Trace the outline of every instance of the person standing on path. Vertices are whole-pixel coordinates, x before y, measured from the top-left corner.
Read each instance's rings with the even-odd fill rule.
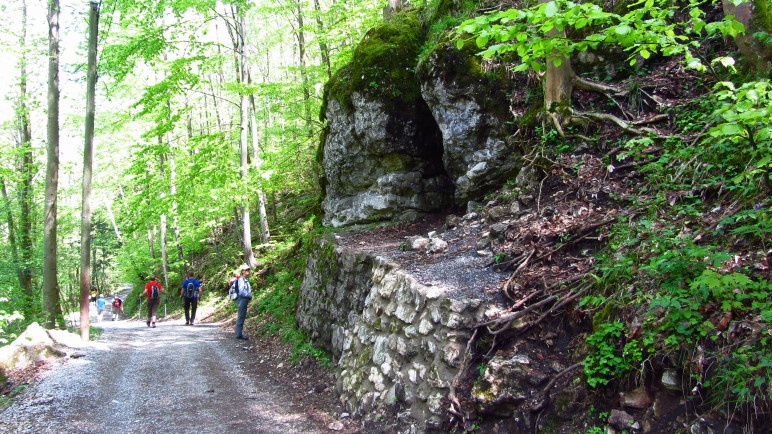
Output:
[[[193,272],[188,272],[188,277],[182,284],[180,291],[180,296],[184,298],[184,308],[186,321],[184,325],[193,325],[195,319],[198,301],[201,296],[202,291],[200,282],[194,278]]]
[[[116,319],[116,318],[120,319],[120,315],[124,312],[123,311],[122,307],[123,301],[116,293],[113,297],[112,309],[113,317],[113,321],[117,320]]]
[[[238,296],[236,300],[238,307],[237,321],[235,327],[235,336],[237,340],[248,340],[248,338],[243,335],[243,328],[248,304],[252,297],[251,291],[251,287],[247,279],[251,270],[248,265],[245,264],[240,267],[241,274],[235,283]]]
[[[96,302],[97,312],[97,316],[98,322],[102,322],[103,314],[104,309],[106,302],[102,294],[99,294],[97,299]]]
[[[148,315],[147,326],[155,328],[156,317],[157,309],[160,303],[160,294],[166,293],[165,292],[160,283],[157,281],[155,276],[151,276],[149,281],[145,286],[145,293],[147,300]]]

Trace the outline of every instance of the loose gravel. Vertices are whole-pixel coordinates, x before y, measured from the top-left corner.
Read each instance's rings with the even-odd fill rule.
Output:
[[[95,345],[82,352],[83,357],[71,358],[42,374],[41,379],[0,415],[0,432],[29,433],[313,433],[328,432],[320,422],[307,415],[286,390],[266,376],[246,372],[254,356],[246,343],[236,341],[216,324],[185,326],[179,322],[159,323],[157,328],[147,328],[144,322],[117,321],[103,325],[105,330]]]

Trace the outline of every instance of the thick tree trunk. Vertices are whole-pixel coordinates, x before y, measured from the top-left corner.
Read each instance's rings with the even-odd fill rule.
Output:
[[[745,26],[745,34],[735,37],[735,41],[749,66],[755,71],[760,72],[764,71],[769,72],[772,67],[772,46],[768,43],[763,43],[753,36],[759,32],[768,33],[772,32],[772,3],[768,0],[750,0],[737,4],[730,0],[723,0],[722,4],[725,15],[734,15],[737,20]]]
[[[59,17],[60,8],[58,0],[49,0],[48,18],[49,34],[48,93],[47,150],[47,162],[45,192],[43,245],[43,282],[42,287],[44,319],[45,328],[54,329],[61,314],[57,278],[57,202],[59,159]]]
[[[22,181],[19,190],[19,201],[21,210],[19,220],[20,256],[19,268],[21,272],[19,276],[19,282],[24,298],[24,311],[27,317],[34,316],[38,304],[33,286],[33,272],[32,268],[33,260],[33,254],[31,202],[33,196],[34,168],[34,153],[32,147],[32,137],[30,113],[28,104],[26,43],[27,23],[27,10],[26,1],[22,1],[22,30],[19,42],[22,47],[20,61],[20,103],[19,107],[20,125],[20,137],[21,169]]]
[[[92,186],[92,168],[94,152],[93,144],[94,138],[95,110],[95,92],[97,77],[96,69],[98,28],[99,24],[99,10],[100,6],[98,2],[90,1],[87,76],[84,157],[82,188],[81,238],[80,309],[80,338],[86,342],[89,338],[90,325],[89,320],[89,300],[91,288],[91,266],[89,253],[91,249],[91,208]]]

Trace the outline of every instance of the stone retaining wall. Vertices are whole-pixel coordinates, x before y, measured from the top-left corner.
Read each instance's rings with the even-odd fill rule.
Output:
[[[402,271],[397,264],[376,256],[334,245],[331,240],[319,240],[309,255],[305,277],[301,289],[297,315],[298,324],[317,344],[331,350],[336,364],[337,390],[348,411],[367,419],[387,410],[411,415],[423,429],[438,425],[445,408],[443,401],[462,361],[464,350],[471,333],[469,326],[482,318],[484,306],[479,299],[460,300],[447,297],[448,288],[424,286]]]

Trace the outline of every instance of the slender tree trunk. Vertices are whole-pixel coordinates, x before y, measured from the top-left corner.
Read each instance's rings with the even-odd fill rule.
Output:
[[[319,42],[320,53],[322,58],[322,62],[325,67],[325,70],[328,78],[332,77],[331,70],[331,65],[328,46],[324,39],[320,37]],[[321,9],[319,0],[314,0],[315,19],[316,21],[318,33],[321,35],[325,35],[324,24],[321,15]]]
[[[170,194],[172,201],[172,223],[178,257],[182,268],[181,271],[181,275],[185,274],[185,268],[183,248],[182,249],[178,212],[178,205],[176,199],[177,186],[176,185],[176,161],[172,150],[168,157],[170,172]]]
[[[252,150],[252,163],[256,174],[260,175],[261,165],[257,124],[257,116],[254,95],[250,95],[250,100],[252,116],[250,124],[251,128]],[[270,234],[265,206],[265,197],[260,180],[260,176],[257,176],[257,182],[258,209],[261,231],[261,240],[263,244],[270,243]]]
[[[31,200],[33,196],[34,169],[34,153],[32,147],[32,135],[30,113],[27,101],[28,96],[27,85],[27,59],[26,55],[27,9],[26,1],[22,1],[22,31],[19,42],[21,47],[20,70],[20,104],[19,109],[21,138],[20,143],[22,183],[19,189],[19,199],[21,211],[19,219],[20,257],[21,262],[19,264],[21,272],[19,280],[24,299],[24,312],[29,317],[34,316],[37,304],[36,296],[33,286],[33,272],[32,268],[33,260],[33,254]]]
[[[151,259],[155,259],[155,252],[153,238],[153,230],[148,224],[147,226],[147,238],[149,251],[149,255]]]
[[[51,329],[55,328],[61,313],[57,280],[57,202],[59,159],[59,15],[60,9],[59,0],[49,0],[48,18],[49,34],[48,98],[47,147],[47,163],[45,191],[43,250],[43,286],[42,284],[44,320],[45,327]]]
[[[168,256],[166,240],[167,224],[167,217],[165,213],[161,213],[160,218],[160,247],[162,263],[162,269],[164,280],[164,286],[168,289]],[[163,179],[164,173],[163,174],[164,156],[159,156],[159,171],[161,179]],[[163,143],[161,136],[158,137],[159,144]],[[161,196],[162,200],[166,195],[162,191]]]
[[[122,246],[125,241],[122,234],[118,228],[114,213],[112,209],[112,203],[109,199],[106,203],[106,210],[108,218],[109,218],[115,234],[116,238]]]
[[[90,325],[89,320],[89,299],[91,287],[91,266],[89,253],[91,248],[91,207],[92,185],[92,168],[94,152],[95,94],[97,75],[96,66],[100,4],[91,0],[90,5],[87,75],[84,157],[82,188],[81,242],[80,304],[80,338],[86,342],[89,338]]]
[[[4,178],[0,178],[0,187],[5,204],[8,230],[8,235],[11,251],[12,259],[14,263],[18,279],[20,283],[23,279],[22,265],[19,260],[19,256],[18,247],[16,239],[16,230],[13,217],[11,201],[8,196],[5,180]],[[26,311],[28,307],[26,304],[32,300],[24,300],[23,308]]]
[[[305,56],[306,46],[304,30],[304,20],[301,0],[296,0],[296,17],[298,27],[296,33],[296,39],[298,46],[299,68],[301,79],[302,93],[303,97],[304,117],[307,125],[310,125],[311,121],[310,98],[310,88]]]
[[[249,171],[248,158],[248,131],[249,126],[248,105],[248,95],[242,91],[241,93],[239,110],[240,114],[240,174],[243,198],[241,208],[244,262],[251,267],[256,267],[256,262],[252,248],[248,180]],[[238,83],[246,84],[248,80],[246,48],[246,39],[244,17],[237,8],[231,10],[234,27],[233,31],[229,30],[234,48],[234,62],[236,66]]]
[[[571,65],[570,58],[562,57],[558,58],[554,55],[547,58],[546,63],[546,71],[543,78],[544,98],[544,103],[548,118],[553,122],[555,128],[562,134],[562,126],[563,120],[569,116],[570,103],[573,90],[575,75]],[[558,29],[554,29],[547,33],[550,37],[559,33]],[[555,66],[554,60],[560,60],[560,65]],[[540,0],[541,3],[545,3],[550,0]],[[564,37],[565,32],[561,31]]]

